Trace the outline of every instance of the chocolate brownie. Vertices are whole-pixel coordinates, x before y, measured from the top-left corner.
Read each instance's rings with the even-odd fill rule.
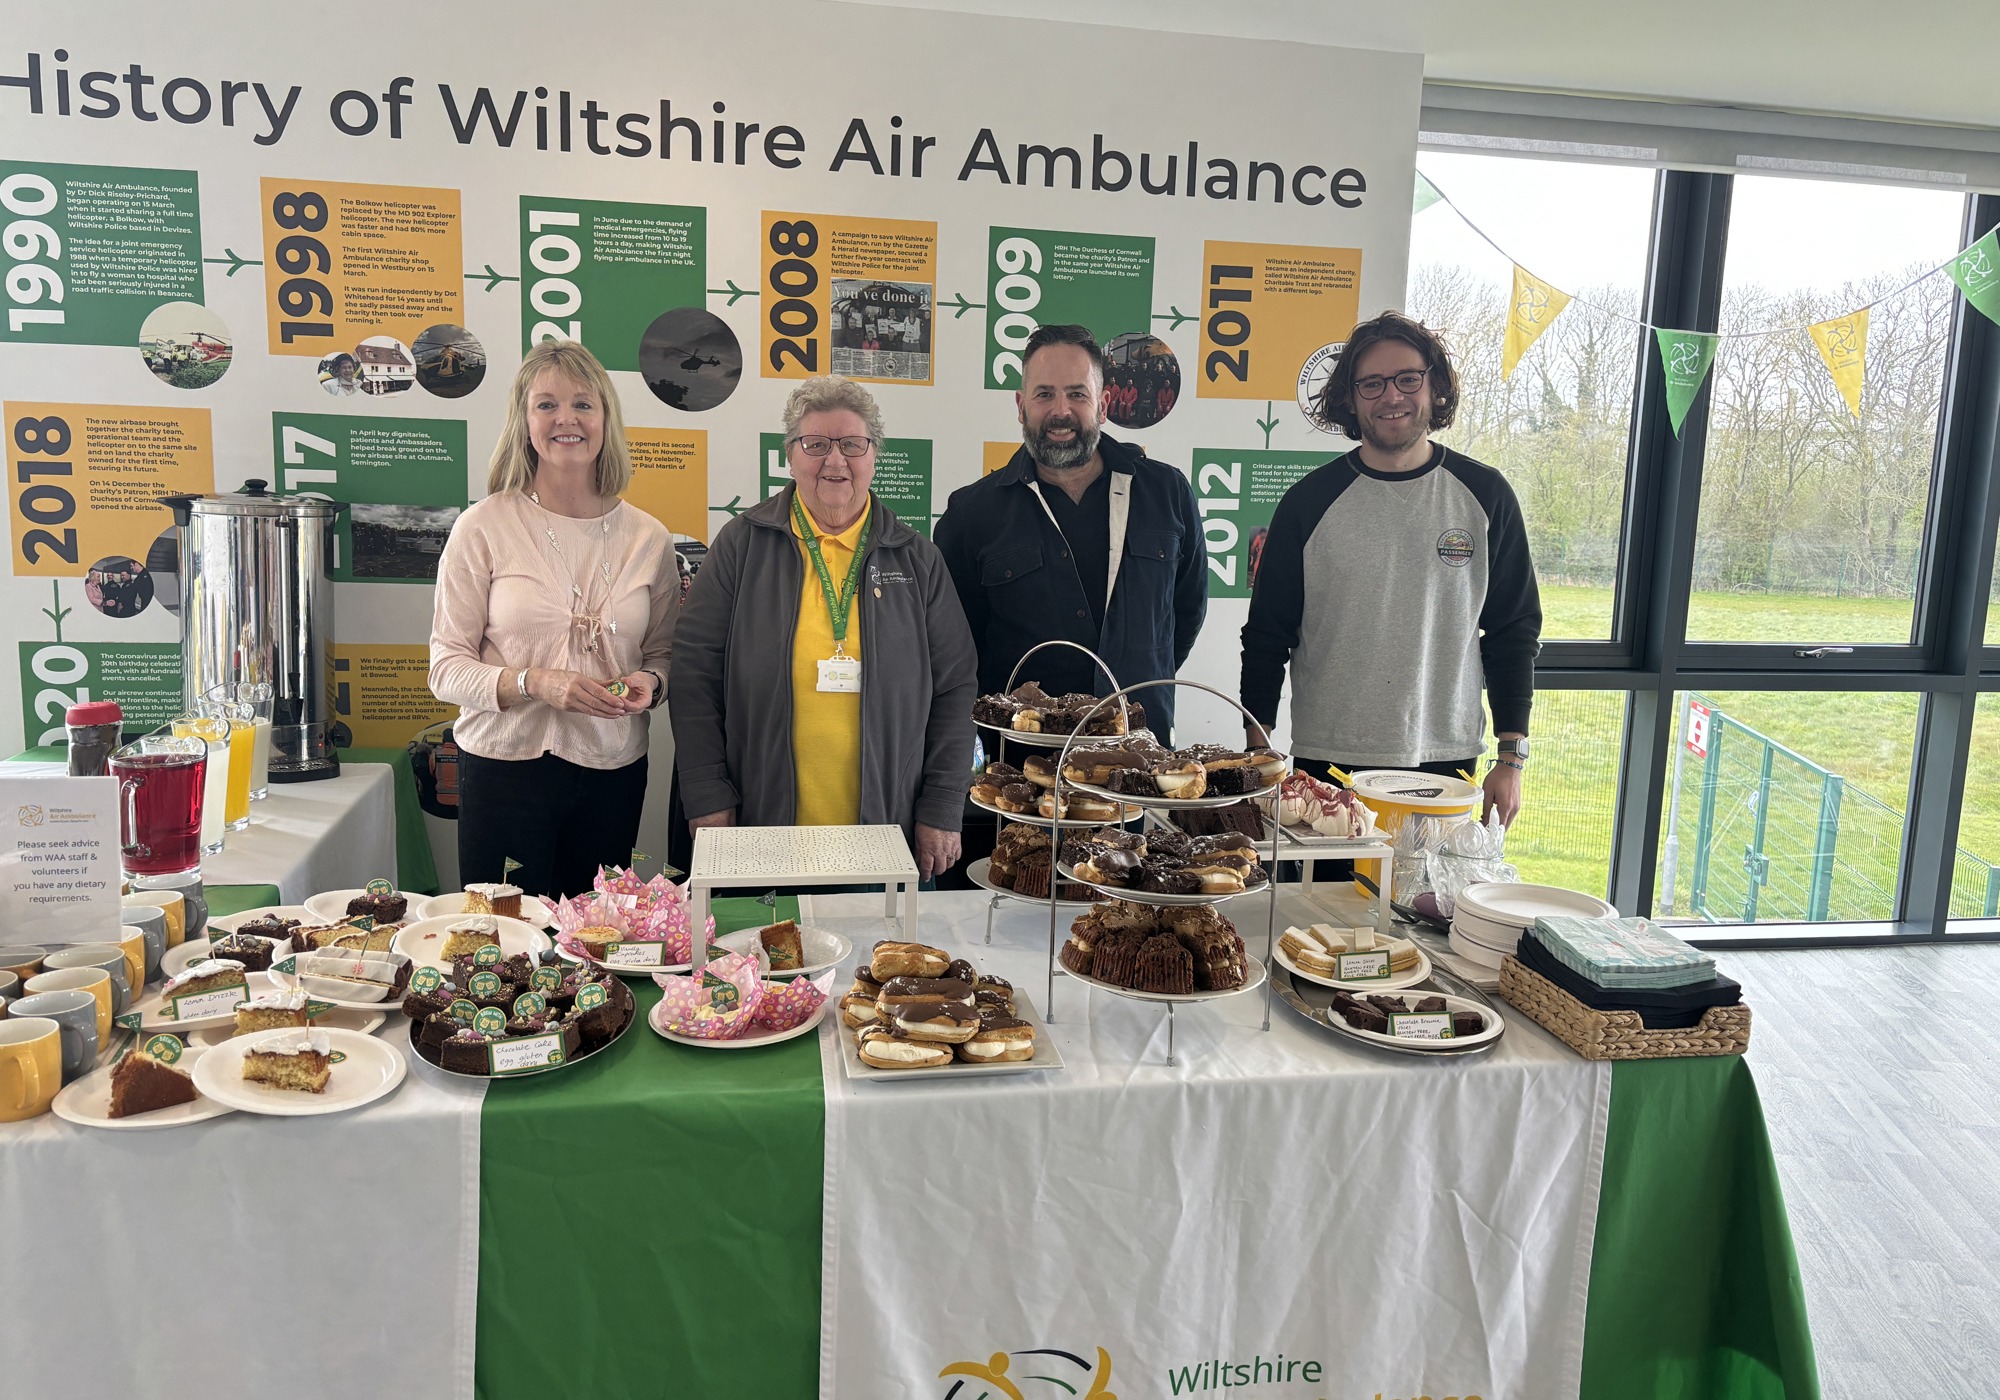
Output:
[[[1147,939],[1138,952],[1136,986],[1138,990],[1155,993],[1187,995],[1195,990],[1193,960],[1191,955],[1178,939],[1166,934],[1159,934]]]

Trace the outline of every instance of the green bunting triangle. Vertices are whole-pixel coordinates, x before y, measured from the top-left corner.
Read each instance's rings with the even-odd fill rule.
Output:
[[[1675,436],[1679,436],[1687,413],[1712,364],[1718,340],[1715,334],[1659,328],[1656,332],[1664,373],[1665,393],[1671,425]]]
[[[1413,217],[1442,200],[1442,194],[1420,170],[1415,177],[1412,212]]]
[[[1992,320],[2000,323],[2000,229],[1990,230],[1946,265],[1946,270],[1971,305]]]

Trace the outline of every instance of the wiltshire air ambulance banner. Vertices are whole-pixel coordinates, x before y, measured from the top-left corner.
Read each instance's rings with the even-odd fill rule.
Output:
[[[1213,607],[1188,671],[1231,682],[1255,545],[1282,481],[1349,445],[1310,428],[1297,397],[1326,374],[1357,318],[1402,303],[1421,70],[1417,56],[842,4],[571,4],[553,33],[545,7],[502,3],[277,18],[252,3],[26,7],[0,40],[0,405],[9,479],[5,624],[24,675],[0,703],[7,746],[59,733],[63,705],[88,695],[162,709],[181,604],[166,493],[236,490],[252,478],[352,503],[340,529],[335,609],[349,723],[384,744],[429,719],[420,679],[438,552],[459,512],[479,497],[522,349],[548,336],[581,340],[613,371],[640,469],[630,499],[701,543],[783,481],[782,404],[802,377],[839,373],[871,386],[891,437],[876,487],[921,532],[1019,435],[1014,396],[1027,337],[1051,321],[1084,322],[1109,352],[1109,431],[1195,477],[1212,561]]]

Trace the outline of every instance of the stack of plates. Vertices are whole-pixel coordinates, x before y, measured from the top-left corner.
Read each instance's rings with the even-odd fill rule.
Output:
[[[1457,895],[1449,939],[1453,951],[1474,962],[1496,969],[1513,953],[1523,933],[1533,927],[1537,918],[1548,916],[1616,917],[1616,910],[1602,899],[1583,893],[1544,885],[1487,882],[1468,886]]]

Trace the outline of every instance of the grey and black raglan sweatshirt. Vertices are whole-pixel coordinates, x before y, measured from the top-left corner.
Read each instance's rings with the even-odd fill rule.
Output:
[[[1467,758],[1485,751],[1479,691],[1485,686],[1496,732],[1527,732],[1541,625],[1539,594],[1518,499],[1499,471],[1437,445],[1427,465],[1411,473],[1381,473],[1364,466],[1354,451],[1322,466],[1292,486],[1277,506],[1256,573],[1247,624],[1242,631],[1241,701],[1263,724],[1275,724],[1287,664],[1292,678],[1292,747],[1297,754],[1349,766],[1393,766]]]

